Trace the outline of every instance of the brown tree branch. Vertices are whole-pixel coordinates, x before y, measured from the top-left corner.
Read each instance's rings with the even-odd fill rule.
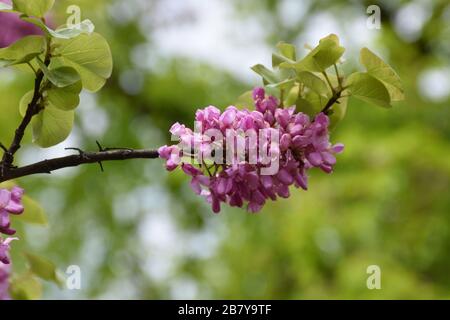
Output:
[[[14,157],[15,153],[19,150],[21,146],[21,142],[24,136],[26,128],[30,123],[33,117],[41,111],[40,101],[42,97],[41,86],[42,82],[44,78],[44,74],[42,70],[39,70],[36,75],[34,86],[33,96],[31,101],[28,105],[26,112],[20,124],[16,130],[14,137],[9,147],[4,152],[1,162],[0,167],[1,167],[0,174],[3,175],[5,171],[9,168],[13,166]],[[47,40],[47,47],[44,64],[47,66],[50,64],[51,55],[50,57],[50,40]]]
[[[338,91],[334,93],[333,93],[332,97],[329,99],[327,103],[321,111],[322,112],[328,115],[329,113],[330,108],[336,103],[340,103],[338,101],[341,96],[342,92],[343,91]]]
[[[100,163],[103,161],[122,160],[133,159],[154,159],[159,157],[158,151],[156,150],[117,149],[111,150],[98,151],[100,152],[86,152],[79,150],[79,154],[45,160],[21,167],[13,168],[15,167],[4,167],[4,172],[0,172],[0,182],[31,175],[45,173],[49,174],[53,171],[64,168],[78,166],[82,164],[96,163]]]
[[[35,87],[32,100],[28,106],[26,113],[17,129],[15,130],[15,134],[11,144],[8,149],[4,152],[2,160],[2,167],[6,167],[12,165],[14,159],[14,155],[21,146],[21,142],[24,136],[25,130],[31,121],[33,116],[39,112],[39,102],[41,95],[39,90],[41,83],[43,79],[43,75],[42,71],[39,71],[35,80]]]

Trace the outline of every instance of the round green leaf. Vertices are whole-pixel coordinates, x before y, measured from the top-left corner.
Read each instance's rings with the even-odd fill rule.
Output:
[[[319,45],[312,50],[307,56],[294,64],[288,64],[284,63],[280,66],[289,68],[294,67],[299,71],[323,72],[329,67],[338,62],[340,58],[343,54],[346,49],[339,45],[339,40],[337,36],[331,33],[328,37],[323,38],[319,41]]]
[[[32,89],[31,91],[27,92],[21,99],[19,103],[19,111],[22,117],[24,117],[26,113],[28,106],[32,100],[34,92]]]
[[[385,85],[390,95],[391,101],[398,101],[404,99],[404,92],[402,83],[400,78],[392,68],[379,57],[367,48],[362,48],[360,54],[360,60],[362,64],[366,67],[367,73],[379,80]]]
[[[45,41],[44,37],[37,35],[30,35],[22,38],[12,44],[8,47],[0,49],[0,60],[4,60],[8,61],[2,65],[11,65],[25,63],[31,60],[35,57],[44,52],[45,48]]]
[[[14,10],[30,16],[43,17],[53,6],[55,0],[13,0],[13,8]]]
[[[327,86],[325,82],[320,78],[312,73],[307,71],[302,71],[298,73],[297,79],[307,87],[315,92],[320,95],[326,95],[329,91]]]
[[[246,92],[240,95],[237,100],[234,104],[237,108],[250,108],[254,107],[254,104],[253,95],[252,91],[246,91]]]
[[[270,84],[279,83],[280,81],[279,77],[276,74],[276,73],[271,70],[270,70],[263,65],[259,64],[258,64],[250,68],[258,74],[263,78],[264,84]]]
[[[333,130],[341,120],[345,117],[347,109],[348,99],[348,97],[344,97],[339,99],[339,103],[336,103],[331,107],[332,113],[329,117],[330,119],[330,123],[329,130]]]
[[[378,106],[389,108],[391,107],[390,102],[390,98],[389,93],[383,83],[370,75],[366,73],[361,73],[357,72],[350,75],[347,80],[347,84],[349,85],[349,90],[352,96],[369,103]]]
[[[284,106],[291,106],[295,105],[297,100],[299,96],[299,89],[300,91],[299,85],[297,82],[293,87],[288,90],[284,100],[283,102]]]
[[[33,142],[44,148],[50,147],[64,141],[70,133],[72,129],[74,118],[74,111],[64,111],[57,108],[51,104],[48,104],[40,113],[33,118],[32,122]]]
[[[25,253],[25,257],[26,257],[29,264],[31,270],[34,274],[42,279],[49,281],[55,282],[56,284],[60,285],[62,281],[61,277],[54,263],[47,259],[30,253]]]
[[[81,80],[75,83],[66,87],[60,88],[52,86],[51,88],[46,91],[46,98],[53,106],[58,108],[62,110],[72,110],[76,108],[79,104],[80,100],[79,95],[82,89]]]
[[[298,111],[302,112],[312,117],[313,117],[321,111],[325,105],[327,103],[328,99],[320,95],[319,95],[313,91],[309,91],[305,96],[304,98],[298,98],[296,102],[297,110]]]
[[[46,68],[48,67],[38,59],[39,64],[41,69],[50,82],[54,85],[61,88],[74,84],[80,80],[80,76],[74,68],[66,66],[57,67],[53,69]]]
[[[278,48],[281,55],[286,58],[295,61],[296,59],[296,48],[294,45],[284,42],[280,42],[277,44],[277,48]]]
[[[100,90],[105,83],[107,78],[111,76],[113,64],[110,48],[106,40],[100,35],[96,33],[92,33],[91,35],[81,34],[77,37],[69,40],[59,39],[55,39],[55,50],[54,54],[59,56],[54,59],[55,66],[69,66],[74,68],[79,74],[82,81],[83,87],[90,91],[94,92]]]

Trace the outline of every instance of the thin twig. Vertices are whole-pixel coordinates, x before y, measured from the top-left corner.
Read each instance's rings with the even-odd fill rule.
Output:
[[[25,115],[22,120],[15,132],[15,134],[12,142],[8,149],[4,152],[1,163],[1,168],[0,172],[3,176],[5,169],[13,165],[14,157],[15,153],[19,150],[21,146],[21,142],[24,136],[26,128],[30,123],[34,115],[38,114],[41,110],[40,101],[42,97],[41,89],[41,85],[44,78],[43,70],[39,70],[36,75],[34,86],[33,96],[31,101],[28,105]],[[47,40],[47,47],[44,64],[47,66],[50,64],[50,40]]]

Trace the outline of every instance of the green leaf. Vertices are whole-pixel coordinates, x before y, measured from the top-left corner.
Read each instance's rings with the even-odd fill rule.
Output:
[[[247,91],[238,97],[238,98],[234,105],[238,108],[250,108],[254,107],[253,92],[251,91]]]
[[[312,50],[306,57],[292,65],[284,63],[279,66],[284,67],[290,68],[295,67],[299,71],[323,72],[329,67],[338,62],[340,58],[343,54],[346,49],[339,45],[339,41],[337,36],[331,33],[328,37],[323,38],[319,41],[319,45]]]
[[[59,39],[55,39],[55,50],[54,54],[60,56],[53,59],[54,66],[66,66],[73,67],[79,74],[82,81],[83,87],[90,91],[94,92],[100,90],[111,75],[113,65],[111,53],[108,43],[101,35],[94,33],[90,35],[81,34],[77,37],[69,40]]]
[[[304,98],[299,98],[296,103],[297,107],[297,110],[302,112],[305,113],[311,117],[313,117],[321,111],[325,105],[327,103],[328,99],[320,95],[319,95],[313,91],[311,91],[306,93]]]
[[[393,69],[379,57],[367,48],[362,48],[360,54],[360,59],[361,63],[366,67],[367,73],[379,80],[385,85],[390,95],[391,101],[398,101],[404,99],[404,93],[403,86],[399,77]]]
[[[275,88],[283,90],[289,90],[295,83],[295,79],[286,79],[286,80],[276,83],[270,84],[265,87],[269,88]]]
[[[78,24],[69,27],[64,25],[55,30],[52,29],[45,24],[42,20],[27,16],[23,16],[21,19],[37,26],[42,30],[48,35],[54,38],[61,39],[69,39],[74,38],[82,34],[90,34],[94,32],[95,27],[93,23],[88,19],[84,20]]]
[[[329,91],[327,85],[322,79],[310,72],[306,71],[300,71],[298,74],[297,78],[299,82],[304,84],[307,87],[315,92],[320,95],[327,95],[328,91]]]
[[[13,9],[20,12],[30,16],[42,17],[53,7],[54,1],[55,0],[13,0]]]
[[[26,195],[22,195],[22,201],[24,208],[24,212],[18,215],[11,215],[11,218],[15,220],[33,224],[44,225],[48,225],[48,220],[46,215],[42,207],[34,200]],[[13,187],[17,185],[14,181],[11,180],[0,183],[0,188],[5,188],[9,190],[13,188]]]
[[[28,272],[24,274],[13,278],[10,285],[10,290],[11,297],[15,300],[36,300],[41,298],[42,294],[42,286],[39,280],[30,273]]]
[[[285,57],[280,54],[276,53],[273,53],[272,56],[272,67],[274,68],[279,67],[282,63],[293,64],[296,62]]]
[[[64,88],[60,88],[52,86],[51,88],[46,91],[46,98],[53,106],[58,108],[62,110],[72,110],[76,108],[79,104],[80,100],[79,95],[82,89],[81,81],[77,81],[77,82]]]
[[[6,65],[12,65],[16,64],[25,63],[31,60],[35,57],[44,52],[45,48],[45,41],[44,37],[36,35],[30,35],[22,38],[12,44],[8,47],[0,49],[0,60],[7,60]]]
[[[19,111],[22,117],[24,117],[26,113],[28,106],[31,102],[33,97],[34,91],[32,90],[28,92],[27,92],[21,99],[19,103]]]
[[[44,63],[38,59],[39,66],[45,75],[52,84],[60,88],[66,87],[80,81],[80,76],[74,68],[65,66],[59,67],[52,69],[48,69]]]
[[[271,70],[270,70],[263,65],[259,64],[256,65],[251,68],[251,69],[262,77],[264,81],[264,84],[273,84],[278,83],[281,81],[280,80],[276,74]]]
[[[63,284],[62,283],[62,278],[53,262],[45,258],[29,253],[25,253],[25,257],[26,257],[30,267],[30,269],[34,274],[42,279],[53,282],[59,285]]]
[[[339,103],[335,103],[331,108],[332,112],[333,113],[329,116],[330,120],[329,130],[333,130],[341,120],[345,117],[347,109],[348,99],[348,97],[344,97],[339,99]]]
[[[284,106],[290,106],[295,105],[297,100],[299,97],[299,84],[296,83],[287,93],[284,100]]]
[[[18,71],[32,75],[34,78],[35,74],[34,70],[38,70],[39,69],[39,65],[37,64],[36,59],[32,59],[26,64],[16,64],[12,65],[12,68]],[[0,61],[0,67],[1,65],[1,59]]]
[[[390,98],[389,93],[383,83],[372,76],[366,73],[361,73],[357,72],[350,75],[347,80],[347,85],[349,85],[349,90],[352,96],[369,103],[378,106],[389,108],[391,107],[390,102]]]
[[[277,48],[278,48],[281,55],[286,58],[295,61],[296,59],[296,48],[294,45],[284,42],[280,42],[277,44]]]
[[[50,147],[64,141],[70,133],[72,129],[74,118],[74,111],[64,111],[57,108],[51,104],[48,104],[40,113],[33,118],[32,122],[33,142],[44,148]]]
[[[36,201],[25,195],[24,194],[22,200],[24,207],[24,211],[22,214],[12,216],[15,220],[33,224],[42,225],[47,225],[48,221],[47,217],[42,207]]]

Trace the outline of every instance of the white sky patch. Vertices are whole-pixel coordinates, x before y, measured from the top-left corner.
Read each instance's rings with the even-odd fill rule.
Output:
[[[97,100],[95,94],[83,91],[80,96],[80,104],[77,110],[77,116],[80,121],[80,125],[83,133],[94,138],[99,138],[103,136],[109,126],[109,118],[108,113],[104,110],[98,105]]]
[[[216,67],[229,71],[244,80],[251,81],[255,78],[249,68],[256,63],[263,63],[270,65],[270,49],[264,42],[264,30],[255,18],[242,19],[234,16],[231,4],[223,1],[213,0],[206,1],[190,0],[185,1],[170,0],[159,3],[152,14],[148,16],[143,16],[142,28],[144,33],[148,32],[147,26],[154,15],[161,21],[176,21],[184,13],[189,12],[190,19],[183,19],[178,23],[160,23],[149,36],[154,46],[158,51],[157,55],[163,57],[174,56],[185,57],[208,63]]]
[[[125,71],[120,74],[119,83],[121,87],[124,91],[130,95],[135,95],[139,94],[142,90],[143,85],[144,81],[144,76],[142,72],[138,70],[132,69],[130,69]]]
[[[71,154],[78,151],[65,150],[65,148],[76,147],[80,147],[80,138],[79,129],[75,126],[67,139],[59,144],[48,148],[41,148],[36,145],[28,144],[21,149],[20,157],[18,159],[19,166],[21,166],[48,159],[59,157]],[[66,168],[61,170],[57,170],[52,173],[52,177],[60,177],[69,178],[75,176],[79,169],[78,167],[72,167],[70,168]]]
[[[395,17],[395,28],[398,33],[404,40],[409,41],[413,41],[420,37],[423,26],[429,18],[431,14],[431,10],[430,6],[431,1],[416,1],[411,3],[400,8]]]
[[[279,11],[279,16],[283,17],[282,22],[286,27],[294,27],[304,18],[307,13],[310,6],[311,1],[309,0],[297,1],[299,0],[284,0],[280,2]]]
[[[198,293],[198,286],[196,282],[192,279],[188,278],[184,278],[176,279],[170,283],[170,292],[171,298],[177,300],[194,299],[197,297]]]
[[[449,67],[445,68],[435,69],[430,69],[422,73],[418,78],[418,85],[420,93],[426,98],[432,101],[436,102],[440,102],[444,101],[450,97],[450,68]]]

